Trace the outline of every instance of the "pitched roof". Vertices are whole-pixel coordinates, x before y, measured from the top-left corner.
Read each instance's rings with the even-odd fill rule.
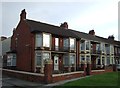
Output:
[[[71,37],[79,39],[83,38],[84,39],[88,39],[92,41],[101,42],[110,43],[111,44],[115,44],[120,46],[120,41],[109,40],[109,39],[98,36],[94,35],[96,36],[94,36],[90,34],[77,31],[70,29],[66,29],[56,26],[44,23],[40,22],[27,19],[25,20],[26,22],[30,27],[30,31],[34,33],[35,32],[43,32],[50,33],[56,35],[67,37]]]
[[[57,35],[61,36],[59,35],[66,37],[80,38],[74,34],[67,29],[66,29],[56,26],[44,23],[31,20],[29,20],[27,19],[26,21],[30,27],[30,31],[33,32],[44,32],[53,34]]]

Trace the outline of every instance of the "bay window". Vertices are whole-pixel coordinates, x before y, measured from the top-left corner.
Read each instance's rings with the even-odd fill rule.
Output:
[[[80,57],[80,62],[83,63],[85,62],[85,57],[86,56],[82,55]]]
[[[70,66],[76,65],[75,64],[75,55],[70,54]]]
[[[91,60],[89,55],[87,56],[86,57],[86,62],[90,62]]]
[[[110,65],[110,57],[107,57],[107,65]]]
[[[7,66],[16,66],[16,54],[8,54],[7,59]]]
[[[39,67],[41,67],[42,66],[43,68],[45,60],[51,59],[50,58],[50,53],[48,52],[36,52],[36,57],[35,55],[36,58],[35,63],[36,61],[36,66]]]
[[[64,55],[63,58],[63,62],[64,66],[69,66],[69,56],[68,55]]]
[[[40,53],[36,53],[36,66],[41,66],[42,60],[42,54]]]
[[[50,47],[51,39],[51,35],[47,33],[38,33],[40,34],[36,34],[35,41],[35,46],[38,47]]]

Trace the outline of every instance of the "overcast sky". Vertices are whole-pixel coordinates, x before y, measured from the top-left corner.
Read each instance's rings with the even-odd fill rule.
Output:
[[[73,0],[62,0],[55,2],[55,0],[50,1],[50,0],[45,1],[41,0],[38,0],[39,2],[36,0],[29,2],[26,0],[26,2],[16,2],[19,1],[23,1],[21,0],[2,0],[1,4],[0,2],[1,10],[3,12],[0,12],[2,16],[0,16],[0,19],[2,19],[2,21],[0,21],[0,24],[2,24],[2,35],[3,35],[8,37],[12,35],[12,31],[14,27],[15,29],[20,19],[20,16],[21,10],[26,9],[27,15],[27,19],[30,19],[46,23],[51,24],[58,26],[62,23],[66,21],[68,24],[69,28],[75,30],[87,33],[91,30],[94,29],[96,35],[101,36],[106,38],[110,35],[114,35],[116,40],[118,40],[118,1],[120,0],[77,0],[79,1]],[[120,41],[120,38],[119,39]]]

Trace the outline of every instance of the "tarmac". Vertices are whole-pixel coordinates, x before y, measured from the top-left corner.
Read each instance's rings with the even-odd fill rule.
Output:
[[[48,84],[44,84],[36,82],[32,82],[23,80],[16,78],[11,77],[9,76],[3,75],[2,78],[2,88],[53,88],[51,87],[56,86],[63,85],[65,83],[73,81],[87,77],[90,77],[88,76],[82,77],[68,80],[66,80],[54,83]]]

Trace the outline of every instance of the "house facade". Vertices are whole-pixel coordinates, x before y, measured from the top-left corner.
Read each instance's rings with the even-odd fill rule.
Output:
[[[109,36],[108,38],[103,38],[95,35],[95,31],[90,29],[89,33],[85,33],[77,31],[70,29],[68,29],[68,26],[67,21],[60,25],[60,27],[40,22],[32,20],[26,19],[26,14],[27,14],[25,10],[22,10],[21,14],[20,15],[20,21],[17,27],[13,30],[13,34],[11,38],[11,49],[7,54],[7,63],[6,68],[12,69],[12,67],[17,70],[29,72],[40,73],[44,73],[45,69],[45,61],[49,60],[50,58],[52,61],[52,68],[53,74],[66,73],[80,71],[84,71],[84,65],[87,69],[88,66],[92,70],[97,70],[104,69],[108,66],[109,66],[120,63],[120,41],[115,41],[113,36]]]

